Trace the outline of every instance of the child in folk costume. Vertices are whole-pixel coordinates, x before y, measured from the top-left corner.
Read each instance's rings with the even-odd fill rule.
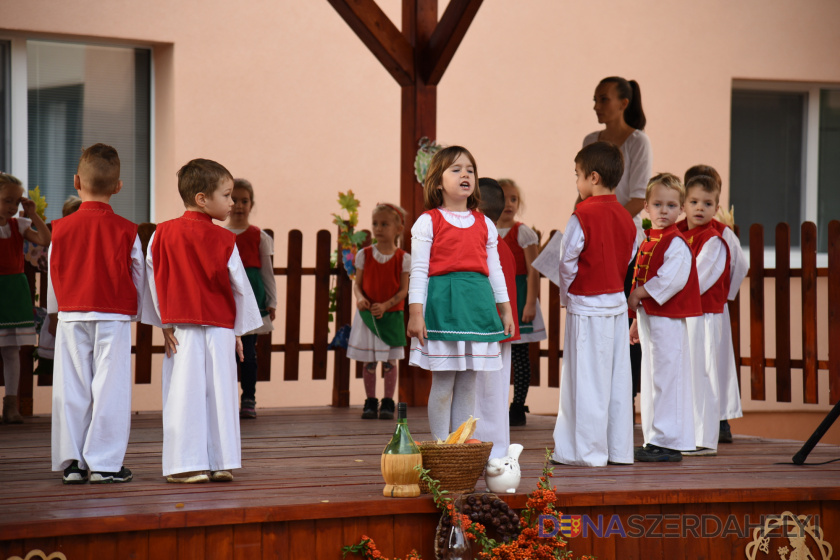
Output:
[[[236,244],[263,319],[263,325],[253,331],[242,336],[244,360],[240,360],[240,376],[242,392],[239,415],[241,419],[256,419],[256,403],[255,394],[257,379],[257,363],[256,344],[258,335],[272,332],[277,302],[275,279],[272,258],[274,251],[272,237],[249,222],[249,217],[254,204],[254,191],[250,182],[242,178],[234,180],[234,186],[231,197],[234,204],[227,227],[237,235]]]
[[[23,419],[19,411],[18,394],[20,371],[20,346],[35,344],[35,330],[32,300],[27,279],[24,273],[24,239],[44,247],[50,243],[50,232],[36,211],[35,202],[23,197],[24,189],[20,180],[11,175],[0,172],[0,293],[2,297],[0,304],[0,355],[2,359],[5,388],[2,417],[3,423],[14,424],[22,423]],[[25,217],[17,217],[19,204],[23,206]]]
[[[95,483],[130,482],[132,472],[123,465],[130,429],[132,383],[131,364],[131,322],[137,320],[144,286],[145,270],[143,253],[136,224],[115,214],[108,201],[122,189],[119,155],[112,146],[97,143],[83,151],[73,185],[83,200],[77,212],[52,222],[53,236],[49,257],[48,313],[57,313],[56,351],[54,367],[52,414],[52,471],[63,471],[64,484]]]
[[[623,158],[621,150],[612,143],[598,142],[585,146],[575,157],[576,186],[581,199],[568,223],[562,241],[560,265],[560,303],[567,308],[559,408],[554,434],[553,462],[586,466],[605,466],[609,463],[631,464],[633,460],[633,401],[630,356],[628,341],[629,325],[624,288],[626,271],[636,252],[636,228],[632,218],[613,193],[623,174]]]
[[[720,342],[716,349],[717,368],[720,409],[718,443],[732,443],[731,429],[728,420],[743,417],[738,380],[738,371],[735,360],[728,303],[724,303],[722,319],[723,326],[720,333]],[[718,220],[713,218],[711,222],[714,228],[720,233],[728,248],[730,260],[729,266],[730,274],[728,301],[734,301],[738,294],[742,283],[748,272],[749,264],[744,254],[739,240],[732,229]],[[701,164],[691,167],[685,174],[684,184],[688,183],[694,176],[705,175],[710,177],[716,181],[718,192],[722,189],[722,178],[713,167]]]
[[[517,303],[516,313],[520,332],[520,339],[513,343],[512,358],[514,394],[509,413],[511,426],[521,426],[526,424],[526,414],[529,410],[525,404],[531,379],[530,343],[538,342],[547,338],[544,321],[537,296],[539,291],[540,273],[531,265],[539,252],[539,239],[536,233],[526,225],[514,220],[522,207],[522,192],[512,179],[501,179],[499,183],[505,192],[505,208],[496,224],[499,235],[511,250],[516,260],[516,281]]]
[[[408,291],[411,256],[396,245],[404,228],[405,211],[401,207],[387,203],[380,203],[374,208],[372,218],[372,231],[376,244],[365,248],[357,253],[355,260],[356,273],[354,289],[358,309],[350,333],[347,352],[347,357],[364,363],[363,373],[366,397],[362,415],[362,419],[374,419],[378,417],[382,419],[393,419],[395,410],[394,395],[397,378],[396,360],[403,359],[406,342],[404,316],[404,301]],[[376,396],[376,365],[381,361],[384,380],[384,395],[380,406]]]
[[[197,158],[187,163],[178,171],[178,189],[187,210],[181,217],[159,224],[149,243],[146,260],[148,289],[144,303],[143,321],[163,328],[165,347],[162,377],[163,403],[163,475],[172,483],[226,482],[234,479],[230,470],[241,467],[241,445],[237,406],[236,355],[243,360],[241,336],[260,327],[263,321],[236,245],[236,235],[211,221],[227,219],[232,207],[233,176],[220,163]]]
[[[464,147],[452,146],[440,150],[432,157],[424,185],[424,201],[427,211],[419,217],[412,228],[412,266],[409,291],[409,318],[407,334],[412,337],[410,363],[433,372],[428,408],[432,436],[443,439],[474,412],[476,373],[498,371],[503,367],[499,342],[514,333],[514,323],[503,273],[500,266],[497,249],[498,238],[494,224],[477,210],[481,197],[476,188],[476,164],[471,154]]]
[[[657,175],[650,180],[646,190],[645,209],[653,223],[639,249],[634,276],[634,289],[628,300],[629,309],[638,313],[630,330],[630,342],[642,344],[642,384],[640,393],[642,425],[645,446],[635,449],[634,460],[644,462],[678,462],[682,460],[681,451],[695,450],[692,379],[692,359],[686,318],[703,316],[697,274],[691,249],[674,224],[680,214],[685,195],[684,187],[676,176],[666,173]]]
[[[491,441],[493,445],[489,459],[507,457],[510,439],[508,405],[511,373],[511,343],[520,339],[517,317],[513,314],[515,324],[514,335],[500,342],[503,367],[495,372],[485,372],[476,382],[476,392],[474,416],[480,420],[477,424],[474,437],[483,441]],[[505,206],[504,192],[498,182],[490,178],[479,178],[479,187],[481,198],[479,209],[492,221],[497,222]],[[503,271],[512,309],[516,309],[517,300],[516,285],[516,263],[514,255],[505,243],[499,243],[497,247],[501,266]]]
[[[702,332],[690,337],[690,341],[703,340],[705,344],[700,348],[692,347],[694,404],[696,451],[683,453],[695,455],[715,455],[718,443],[720,410],[718,365],[716,356],[724,328],[729,328],[723,322],[723,310],[729,291],[730,273],[728,248],[721,235],[711,222],[717,211],[720,191],[712,177],[700,175],[692,178],[686,185],[686,199],[683,208],[687,218],[678,223],[678,228],[688,242],[695,259],[703,312],[702,317],[691,317],[687,319],[688,331],[698,330]]]

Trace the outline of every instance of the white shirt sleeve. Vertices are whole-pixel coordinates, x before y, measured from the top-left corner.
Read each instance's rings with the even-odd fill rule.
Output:
[[[726,227],[722,234],[724,240],[729,248],[730,262],[730,291],[728,295],[728,300],[734,300],[738,294],[741,285],[748,272],[749,264],[745,256],[741,247],[740,241],[732,229]]]
[[[363,249],[358,250],[354,260],[354,265],[356,269],[360,270],[364,270],[365,256],[365,250]]]
[[[403,273],[410,272],[411,268],[411,254],[407,252],[406,251],[403,257],[402,267],[402,271]]]
[[[488,234],[486,246],[489,279],[496,303],[502,303],[510,301],[504,276],[500,263],[497,246],[498,244],[498,235],[495,226],[491,220],[485,216],[484,218],[487,226]]]
[[[233,333],[237,336],[241,336],[262,326],[263,322],[255,297],[240,257],[238,249],[235,244],[227,265],[236,309],[236,314]]]
[[[560,289],[560,299],[561,305],[568,306],[568,291],[576,276],[578,269],[578,263],[579,257],[584,247],[585,241],[584,233],[576,216],[572,215],[568,223],[562,239],[559,269]]]
[[[518,236],[517,241],[520,247],[524,248],[533,245],[539,244],[539,238],[536,233],[531,228],[524,224],[521,224],[518,231]]]
[[[148,243],[147,254],[145,259],[146,273],[146,278],[145,287],[143,290],[143,304],[140,313],[142,323],[163,328],[163,325],[160,316],[160,311],[155,284],[154,265],[152,253],[152,249],[156,233],[155,231],[152,235]]]
[[[702,295],[719,280],[725,269],[727,257],[727,250],[723,240],[717,237],[713,237],[707,241],[696,258],[695,265],[697,270],[700,292]]]
[[[644,286],[652,298],[661,306],[686,286],[690,274],[692,263],[692,254],[686,243],[679,239],[674,239],[664,254],[664,260],[655,277],[647,281]]]
[[[264,231],[261,231],[260,250],[261,267],[260,274],[265,288],[266,296],[266,306],[270,308],[277,308],[276,282],[271,257],[274,253],[274,239]]]
[[[24,234],[27,230],[31,228],[32,220],[28,218],[22,217],[18,217],[16,218],[18,226],[19,233]]]
[[[144,298],[143,294],[146,287],[145,277],[146,273],[146,266],[144,260],[144,255],[142,249],[142,244],[138,235],[136,235],[131,252],[131,274],[137,295],[137,315],[131,318],[132,321],[140,321],[142,317],[143,305]]]
[[[58,313],[58,309],[57,302],[52,281],[52,274],[48,274],[47,301],[47,313]],[[53,245],[51,244],[48,250],[48,270],[51,271],[51,260]]]
[[[415,222],[412,228],[411,267],[408,300],[409,304],[419,303],[425,304],[428,284],[428,274],[431,248],[433,240],[433,226],[431,218],[428,214],[422,214]]]

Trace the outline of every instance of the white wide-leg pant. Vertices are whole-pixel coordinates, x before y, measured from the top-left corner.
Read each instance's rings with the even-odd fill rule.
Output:
[[[241,450],[235,353],[235,338],[233,330],[217,327],[188,325],[175,327],[174,334],[178,342],[177,353],[163,361],[162,389],[163,393],[163,476],[193,471],[237,469],[241,467]]]
[[[714,318],[722,316],[709,313],[699,317],[692,317],[685,319],[688,330],[692,364],[692,387],[694,407],[695,437],[695,444],[697,448],[717,449],[717,443],[719,435],[719,415],[720,411],[716,351],[720,336],[719,325]]]
[[[609,460],[616,463],[633,463],[633,412],[631,367],[630,363],[628,318],[626,312],[615,316],[584,316],[567,312],[564,341],[564,352],[561,373],[559,410],[555,427],[553,459],[565,464],[588,466],[606,466]]]
[[[685,319],[676,319],[648,315],[641,307],[637,313],[640,342],[642,347],[641,389],[640,394],[642,427],[645,443],[680,451],[690,451],[695,449],[692,379],[688,331]]]
[[[743,416],[740,391],[733,345],[728,302],[724,307],[721,322],[721,333],[720,344],[717,349],[718,377],[720,413],[720,420],[739,418]]]
[[[503,364],[502,369],[492,372],[484,372],[479,375],[476,381],[475,411],[474,415],[478,420],[476,426],[476,431],[473,437],[484,442],[493,442],[490,458],[501,458],[506,456],[510,442],[509,417],[508,406],[510,394],[511,364],[511,343],[504,342],[500,344]]]
[[[57,328],[52,401],[52,470],[61,471],[74,460],[78,460],[80,468],[101,472],[117,472],[122,467],[130,432],[132,380],[131,375],[131,324],[127,321],[59,321]]]

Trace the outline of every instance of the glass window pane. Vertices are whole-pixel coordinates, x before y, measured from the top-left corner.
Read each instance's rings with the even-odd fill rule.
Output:
[[[7,41],[0,41],[0,171],[11,173],[10,164],[10,155],[11,139],[10,120],[11,116],[10,109],[10,43]]]
[[[830,220],[840,220],[840,90],[821,90],[820,99],[819,163],[818,180],[818,250],[824,252],[828,250],[827,230]]]
[[[150,51],[146,49],[100,46],[42,41],[27,41],[29,160],[29,188],[40,187],[49,204],[47,211],[48,219],[59,218],[64,199],[74,193],[73,178],[83,148],[99,142],[111,145],[120,153],[123,190],[111,199],[111,203],[117,213],[135,222],[148,221],[150,195]]]
[[[765,232],[765,246],[773,246],[775,242],[775,227],[780,221],[791,224],[791,246],[799,246],[801,214],[803,128],[806,93],[734,90],[732,97],[732,117],[730,167],[731,203],[735,208],[735,218],[742,232],[741,240],[748,240],[748,228],[754,223],[763,224]]]

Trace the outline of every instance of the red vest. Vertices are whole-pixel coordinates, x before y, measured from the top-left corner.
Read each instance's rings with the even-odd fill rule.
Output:
[[[158,225],[151,248],[153,259],[154,275],[161,317],[163,324],[176,324],[181,323],[233,328],[236,315],[235,303],[229,277],[228,262],[235,248],[236,234],[213,224],[210,216],[200,212],[186,211],[182,217],[164,222]]]
[[[507,243],[498,243],[498,252],[501,266],[504,276],[515,326],[514,334],[509,338],[500,342],[511,342],[520,340],[520,334],[518,316],[516,277],[517,262],[514,255]]]
[[[131,252],[137,236],[137,225],[115,213],[109,204],[101,202],[83,202],[77,212],[52,222],[52,249],[50,261],[50,273],[59,311],[64,312],[95,312],[137,315],[137,288],[133,282]]]
[[[662,230],[654,229],[646,230],[646,238],[642,243],[638,253],[634,276],[634,287],[643,286],[647,280],[655,277],[664,261],[664,256],[672,241],[679,243],[686,242],[674,224]],[[698,279],[693,256],[690,274],[685,286],[670,299],[660,306],[653,298],[648,297],[641,300],[646,313],[650,315],[676,318],[695,317],[703,314],[700,296]]]
[[[365,247],[364,252],[364,272],[362,276],[362,289],[367,298],[373,303],[383,302],[391,298],[399,291],[400,287],[403,264],[404,250],[397,248],[391,258],[385,263],[380,263],[373,257],[373,247]],[[404,310],[404,300],[402,300],[387,311],[391,312]]]
[[[245,268],[261,268],[261,259],[260,250],[261,232],[259,228],[252,225],[236,236],[236,245],[239,251],[241,259]]]
[[[5,275],[20,274],[24,272],[23,236],[19,231],[19,227],[16,218],[9,218],[7,223],[10,228],[11,234],[9,238],[0,239],[0,275]]]
[[[527,275],[527,265],[525,257],[524,250],[520,245],[518,241],[519,233],[518,235],[519,229],[522,224],[521,222],[516,222],[513,227],[511,227],[507,234],[502,240],[509,248],[515,260],[515,275]]]
[[[727,255],[724,271],[715,283],[705,292],[701,296],[702,309],[704,313],[723,313],[723,308],[727,301],[730,285],[730,260],[728,246],[714,224],[714,220],[701,226],[691,229],[687,229],[687,220],[679,221],[677,226],[687,241],[694,257],[695,261],[707,241],[715,237],[719,238],[726,251]]]
[[[584,247],[579,256],[577,274],[569,289],[569,293],[584,296],[592,296],[615,293],[623,293],[628,264],[632,258],[636,232],[635,224],[627,211],[617,200],[615,195],[590,196],[578,204],[573,214],[578,218],[584,234]]]
[[[484,214],[473,210],[474,224],[467,228],[459,228],[450,224],[443,216],[439,209],[425,212],[432,218],[434,239],[431,249],[428,277],[443,275],[453,272],[478,272],[489,277],[486,248],[488,233]]]

